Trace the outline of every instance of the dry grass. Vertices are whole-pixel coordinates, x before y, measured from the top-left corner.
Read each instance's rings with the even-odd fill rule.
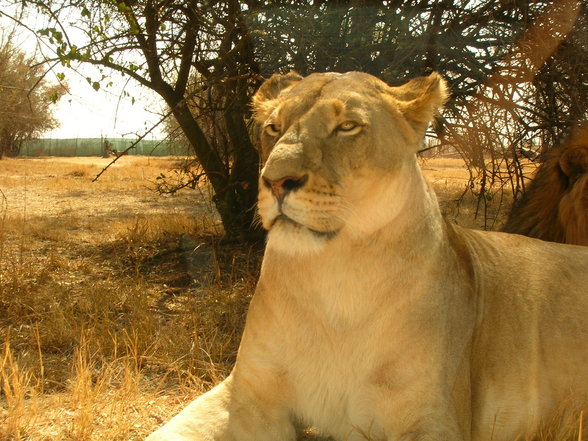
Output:
[[[9,159],[0,162],[0,356],[0,440],[43,441],[139,440],[162,424],[198,394],[219,381],[229,372],[235,357],[247,307],[259,269],[261,251],[260,247],[218,245],[219,224],[204,191],[183,192],[173,197],[158,196],[150,189],[156,177],[174,166],[174,160],[125,157],[96,183],[90,182],[108,161],[100,158]],[[444,211],[462,224],[480,225],[480,220],[471,220],[472,204],[466,198],[458,209],[456,201],[463,193],[467,174],[458,160],[427,161],[423,168],[439,193]]]
[[[203,194],[195,190],[172,197],[157,196],[150,188],[155,178],[175,164],[169,159],[128,158],[124,158],[95,184],[91,180],[107,161],[97,158],[29,159],[3,160],[0,166],[0,188],[3,194],[0,216],[0,385],[2,391],[0,417],[0,440],[120,440],[141,439],[197,394],[224,377],[233,363],[248,300],[253,290],[259,262],[259,248],[232,249],[215,243],[219,231],[218,220]]]
[[[506,191],[496,188],[492,194],[488,194],[486,210],[479,209],[477,197],[466,186],[469,178],[469,174],[462,159],[453,158],[436,158],[434,159],[421,159],[421,166],[427,178],[437,193],[441,209],[445,217],[463,226],[472,228],[496,230],[500,230],[505,223],[513,197]]]

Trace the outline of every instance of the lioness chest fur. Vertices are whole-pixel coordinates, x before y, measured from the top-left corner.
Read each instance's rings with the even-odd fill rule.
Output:
[[[466,230],[447,224],[441,217],[435,196],[427,185],[416,162],[416,153],[436,109],[447,99],[446,85],[437,74],[414,80],[400,87],[391,87],[364,73],[310,75],[304,79],[294,74],[273,77],[260,88],[254,100],[255,116],[261,127],[261,151],[264,164],[260,179],[259,214],[269,234],[260,279],[250,308],[235,368],[226,380],[196,400],[148,439],[152,441],[295,441],[297,430],[311,425],[338,440],[512,440],[530,435],[562,405],[585,410],[588,373],[588,248],[551,244],[519,236]]]

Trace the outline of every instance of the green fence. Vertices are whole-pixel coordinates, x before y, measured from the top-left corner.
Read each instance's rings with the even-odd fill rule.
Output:
[[[108,147],[111,151],[122,152],[128,148],[136,140],[120,138],[78,138],[76,139],[43,139],[27,141],[23,145],[20,152],[20,156],[103,156]],[[155,140],[142,140],[132,149],[127,154],[132,155],[161,156],[176,155],[182,156],[190,154],[190,149],[185,146],[178,143],[173,143]]]

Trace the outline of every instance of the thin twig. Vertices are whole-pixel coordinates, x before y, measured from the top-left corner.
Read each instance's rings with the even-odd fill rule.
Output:
[[[174,109],[171,109],[155,124],[127,148],[119,154],[108,164],[100,171],[92,181],[92,182],[96,182],[100,177],[108,169],[115,163],[117,162],[119,158],[123,156],[138,145],[143,139],[164,121],[172,114]]]

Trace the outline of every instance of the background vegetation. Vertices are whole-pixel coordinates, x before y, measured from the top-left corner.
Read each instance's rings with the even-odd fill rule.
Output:
[[[224,377],[234,359],[246,306],[254,288],[259,252],[253,247],[220,247],[216,244],[220,227],[205,188],[171,198],[160,198],[153,190],[157,176],[178,166],[174,160],[126,156],[97,183],[91,181],[109,158],[4,159],[0,171],[0,350],[0,440],[139,440],[197,393]]]
[[[303,74],[312,72],[361,70],[377,75],[393,85],[435,69],[443,73],[451,84],[453,96],[442,122],[432,134],[442,146],[451,146],[463,155],[472,172],[472,187],[477,193],[482,208],[489,196],[490,181],[497,180],[517,194],[523,190],[522,170],[513,153],[522,147],[546,151],[576,122],[586,118],[588,26],[586,9],[580,0],[369,0],[299,0],[255,1],[220,0],[202,2],[138,0],[72,2],[60,0],[26,0],[15,4],[46,17],[46,27],[34,30],[53,50],[47,60],[69,66],[87,62],[104,68],[101,78],[88,79],[96,88],[108,86],[108,71],[118,71],[160,94],[175,119],[169,132],[182,134],[192,147],[202,173],[186,169],[185,180],[206,178],[214,190],[214,199],[228,237],[242,238],[256,237],[252,224],[259,166],[250,125],[249,99],[263,80],[272,73],[294,69]]]
[[[24,142],[39,136],[44,132],[56,127],[57,123],[52,116],[51,106],[57,102],[66,91],[65,85],[48,84],[45,80],[45,69],[26,53],[14,46],[12,34],[4,33],[0,30],[0,160],[4,156],[17,156]]]

